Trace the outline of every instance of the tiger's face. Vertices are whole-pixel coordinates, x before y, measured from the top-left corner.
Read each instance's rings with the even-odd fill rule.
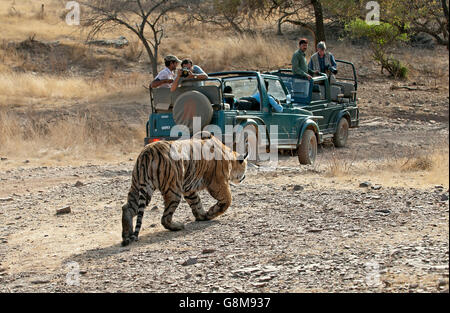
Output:
[[[236,153],[235,154],[235,160],[232,161],[232,168],[230,174],[230,180],[234,183],[240,184],[245,178],[245,175],[247,167],[247,162],[248,154],[247,154],[243,156]]]

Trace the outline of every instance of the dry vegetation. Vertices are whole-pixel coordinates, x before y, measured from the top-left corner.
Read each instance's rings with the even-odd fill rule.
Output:
[[[107,158],[112,155],[119,158],[123,152],[139,151],[144,137],[145,114],[131,126],[114,113],[88,109],[97,103],[117,103],[118,99],[139,98],[146,102],[146,91],[143,87],[151,78],[147,55],[139,43],[128,31],[120,29],[100,34],[104,38],[116,38],[124,34],[131,43],[122,49],[92,47],[85,44],[86,33],[79,27],[68,26],[65,22],[65,0],[22,1],[0,0],[0,7],[0,134],[0,153],[11,159],[20,158],[54,159],[72,161],[77,157]],[[228,31],[198,24],[184,25],[180,15],[166,24],[166,34],[160,50],[160,62],[165,54],[174,54],[181,58],[190,57],[208,72],[235,69],[250,69],[267,70],[277,68],[289,67],[292,52],[296,49],[297,29],[287,27],[285,36],[275,36],[274,26],[266,21],[259,21],[255,27],[263,31],[258,36],[237,35]],[[358,163],[356,157],[339,157],[339,151],[334,151],[324,163],[326,175],[334,178],[382,173],[420,175],[431,183],[448,180],[448,143],[444,148],[427,151],[425,155],[413,153],[409,156],[387,157],[376,164]],[[398,55],[410,65],[410,82],[419,81],[438,90],[448,90],[448,57],[439,57],[439,51],[420,50],[404,47],[397,50]],[[361,46],[351,46],[351,54],[347,42],[331,41],[327,44],[336,57],[354,62],[362,80],[380,80],[379,72],[372,62],[368,51]],[[37,115],[32,112],[50,110],[54,112],[52,117]],[[45,5],[44,14],[41,10],[41,4]],[[363,96],[363,103],[370,97]],[[314,52],[311,46],[307,54]],[[73,108],[80,105],[80,111]]]

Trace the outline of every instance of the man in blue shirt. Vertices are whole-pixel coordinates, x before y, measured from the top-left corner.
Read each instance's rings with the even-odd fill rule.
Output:
[[[172,85],[171,90],[172,92],[176,90],[180,81],[180,79],[186,79],[203,80],[208,79],[208,75],[205,73],[201,67],[197,65],[193,65],[193,64],[192,60],[188,59],[184,59],[181,63],[181,69],[178,69],[176,78],[175,79]],[[189,82],[189,85],[194,86],[201,86],[203,82]],[[187,69],[189,71],[188,76],[184,77],[182,76],[183,70],[183,69]],[[188,85],[187,83],[186,81],[186,85]]]
[[[266,79],[265,81],[265,85],[270,104],[275,111],[275,112],[279,113],[283,112],[283,108],[281,104],[271,95],[268,92],[269,83]],[[251,96],[251,97],[255,99],[261,104],[260,95],[259,91],[256,92],[256,93]]]

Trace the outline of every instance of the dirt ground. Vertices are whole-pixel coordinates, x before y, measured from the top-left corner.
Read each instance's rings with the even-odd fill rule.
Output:
[[[183,202],[174,215],[175,220],[186,222],[186,229],[179,232],[166,231],[159,222],[163,211],[161,194],[156,193],[145,213],[139,242],[121,248],[121,206],[125,200],[137,151],[117,162],[92,162],[88,164],[65,166],[45,165],[37,160],[0,160],[0,292],[449,292],[449,185],[441,177],[448,177],[448,173],[404,172],[386,167],[395,159],[427,154],[432,148],[448,145],[448,90],[424,90],[390,89],[391,84],[384,81],[367,83],[362,80],[359,91],[361,114],[361,126],[351,130],[348,147],[336,150],[329,144],[322,145],[316,166],[299,166],[296,156],[280,156],[277,168],[270,168],[263,163],[259,167],[249,166],[247,178],[241,185],[232,187],[233,204],[223,216],[208,222],[195,222],[187,204]],[[109,108],[130,119],[145,110],[147,97]],[[212,198],[204,191],[201,196],[205,208],[213,204]],[[67,206],[72,210],[70,214],[56,215],[56,211]],[[345,171],[342,175],[330,175],[333,166]],[[368,187],[360,187],[361,182],[369,182]]]

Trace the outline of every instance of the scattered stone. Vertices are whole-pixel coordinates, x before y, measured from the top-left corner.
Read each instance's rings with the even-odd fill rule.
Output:
[[[57,210],[56,215],[66,214],[71,213],[71,209],[70,206],[68,206]]]
[[[198,263],[198,258],[189,258],[189,259],[182,263],[181,265],[184,266],[188,266],[193,265]]]
[[[322,231],[322,229],[315,228],[311,228],[306,231],[308,232],[317,233]]]
[[[274,277],[275,276],[271,276],[267,275],[269,276],[263,276],[258,278],[257,281],[260,282],[267,282],[273,279]]]
[[[361,182],[359,185],[359,187],[366,188],[370,187],[372,185],[371,183],[366,181],[367,182]]]
[[[50,283],[50,280],[34,280],[30,282],[33,284],[43,284]]]
[[[9,197],[5,198],[0,198],[0,202],[6,202],[13,201],[13,198]]]

